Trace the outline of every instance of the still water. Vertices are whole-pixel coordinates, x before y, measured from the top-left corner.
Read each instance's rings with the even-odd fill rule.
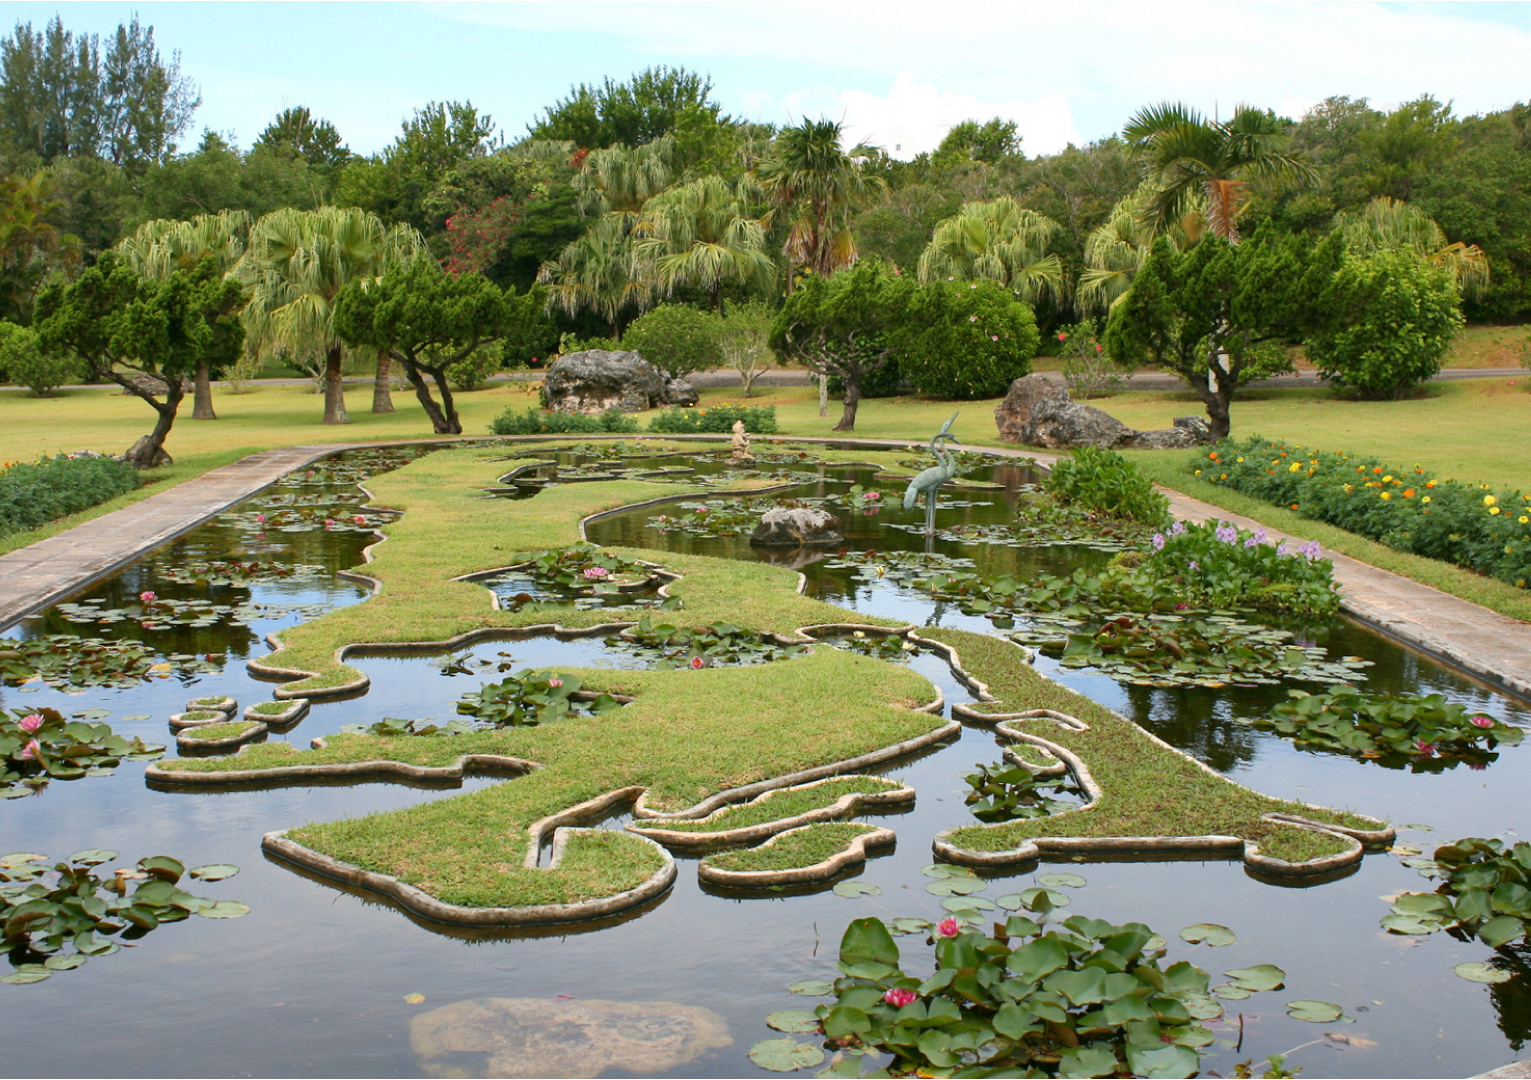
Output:
[[[746,1056],[770,1011],[814,1005],[784,990],[794,979],[830,977],[842,928],[857,916],[944,915],[921,875],[934,833],[968,821],[961,774],[1000,755],[992,734],[968,729],[952,744],[881,771],[918,789],[916,806],[883,822],[900,834],[898,847],[859,873],[882,894],[847,899],[829,891],[750,897],[709,892],[683,857],[676,887],[649,910],[598,929],[501,935],[456,933],[417,924],[391,907],[307,879],[262,857],[263,832],[436,800],[503,780],[482,778],[445,790],[380,783],[204,793],[152,791],[131,761],[109,776],[51,785],[39,796],[0,803],[0,848],[63,856],[87,846],[122,850],[125,863],[149,854],[241,865],[237,877],[191,890],[251,905],[241,920],[192,919],[158,929],[133,947],[33,985],[3,987],[4,1075],[153,1076],[211,1075],[482,1076],[490,1055],[473,1048],[423,1057],[411,1043],[410,1021],[437,1007],[475,998],[673,1003],[712,1010],[733,1040],[667,1070],[673,1076],[765,1076]],[[1287,970],[1286,990],[1228,1004],[1232,1021],[1243,1005],[1243,1045],[1215,1048],[1205,1069],[1231,1076],[1235,1062],[1301,1047],[1288,1061],[1312,1076],[1467,1076],[1514,1060],[1531,1030],[1531,957],[1501,949],[1518,977],[1492,988],[1457,979],[1451,965],[1492,956],[1488,947],[1447,937],[1401,938],[1380,931],[1386,894],[1431,887],[1391,854],[1375,854],[1350,876],[1315,888],[1282,888],[1254,881],[1236,861],[1071,863],[1089,884],[1073,893],[1071,911],[1116,921],[1146,921],[1170,941],[1168,962],[1186,958],[1213,973],[1269,961]],[[176,567],[240,556],[318,567],[301,577],[210,587],[219,603],[268,605],[245,624],[144,630],[133,619],[98,627],[66,622],[56,609],[12,629],[12,635],[70,632],[146,639],[162,652],[216,656],[221,672],[77,694],[0,690],[0,707],[108,708],[119,732],[167,742],[165,718],[196,696],[231,694],[244,706],[270,697],[270,685],[249,678],[242,661],[266,652],[263,635],[367,593],[335,572],[358,563],[375,519],[353,481],[409,456],[367,452],[261,495],[86,592],[102,609],[129,608],[142,590],[173,598],[208,597],[209,589],[167,579]],[[1038,658],[1042,670],[1116,709],[1233,778],[1265,793],[1384,816],[1400,825],[1400,844],[1424,848],[1462,836],[1526,833],[1527,747],[1507,749],[1489,768],[1419,775],[1307,751],[1232,722],[1282,697],[1285,689],[1221,690],[1130,687]],[[392,717],[451,717],[455,700],[493,676],[453,674],[432,658],[355,658],[373,684],[361,698],[320,704],[286,738],[298,745],[346,725]],[[1344,621],[1301,631],[1334,653],[1366,656],[1369,689],[1442,693],[1515,724],[1531,720],[1526,708]],[[802,565],[811,593],[854,611],[988,632],[994,627],[909,589],[856,579],[819,561]],[[854,482],[882,493],[881,510],[849,519],[849,547],[923,549],[925,538],[890,526],[924,517],[897,507],[901,484],[877,481],[871,470],[810,468],[795,496],[829,495]],[[652,528],[650,508],[591,523],[593,542],[756,559],[748,544]],[[532,667],[606,666],[628,661],[595,641],[530,640],[478,645],[474,656]],[[986,572],[1059,571],[1110,557],[1091,549],[960,546],[937,539],[933,549],[971,558]],[[988,474],[992,489],[948,491],[937,525],[1004,523],[1025,473],[1007,465]],[[1286,1017],[1284,1003],[1297,997],[1336,1002],[1354,1022],[1317,1026]],[[1227,948],[1189,947],[1174,932],[1195,922],[1224,923],[1239,935]],[[954,702],[969,698],[938,662],[925,655],[912,661]],[[996,876],[988,897],[1033,884],[1032,874]],[[634,1075],[610,1064],[599,1075]],[[1213,1026],[1233,1042],[1235,1025]]]

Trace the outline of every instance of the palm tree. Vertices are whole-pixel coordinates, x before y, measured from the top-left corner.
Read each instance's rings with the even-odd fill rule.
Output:
[[[259,352],[287,354],[316,365],[322,356],[326,424],[349,424],[342,391],[341,368],[343,345],[334,332],[332,302],[342,286],[351,281],[380,278],[390,267],[408,262],[425,249],[420,235],[407,225],[385,226],[377,216],[359,208],[326,207],[311,211],[284,208],[265,215],[251,228],[247,250],[234,271],[251,293],[243,315],[249,347]]]
[[[918,261],[918,275],[922,284],[946,278],[961,280],[988,278],[1008,286],[1030,303],[1045,294],[1061,301],[1067,289],[1064,268],[1056,254],[1044,254],[1046,246],[1062,229],[1055,220],[1022,206],[1012,197],[1001,197],[988,202],[964,202],[959,213],[936,224],[932,238]]]
[[[158,219],[145,222],[132,235],[119,242],[115,249],[136,273],[154,280],[165,280],[178,270],[188,270],[211,258],[218,272],[227,275],[245,252],[245,238],[251,223],[251,216],[243,210],[225,210],[213,215],[200,215],[189,221]],[[208,365],[205,360],[195,368],[193,420],[215,420]]]
[[[571,316],[591,310],[611,327],[611,337],[617,338],[625,320],[647,309],[654,300],[652,276],[646,273],[635,253],[632,234],[638,218],[632,213],[613,211],[598,218],[584,234],[566,246],[557,259],[543,264],[537,279],[549,288],[548,306],[560,308]]]
[[[855,262],[857,253],[849,223],[852,213],[864,201],[887,190],[881,178],[867,176],[862,167],[876,149],[863,143],[848,150],[841,149],[841,124],[825,120],[804,120],[798,125],[781,130],[768,155],[756,168],[756,178],[769,199],[791,223],[783,250],[789,261],[788,292],[791,288],[791,264],[802,265],[825,277]]]
[[[62,269],[72,277],[79,264],[81,244],[77,237],[62,232],[47,220],[64,204],[53,196],[54,185],[46,172],[40,170],[29,178],[16,174],[0,178],[0,318],[24,324],[30,321],[33,302],[38,288],[51,269]]]
[[[1093,310],[1105,313],[1125,296],[1134,278],[1150,253],[1155,234],[1148,210],[1158,190],[1152,182],[1145,182],[1114,206],[1109,218],[1087,236],[1084,252],[1085,267],[1081,274],[1075,297],[1075,306],[1082,313]],[[1179,220],[1171,225],[1166,234],[1177,249],[1184,250],[1199,241],[1206,230],[1205,195],[1197,192],[1188,202],[1188,208]]]
[[[707,290],[715,313],[722,315],[721,286],[730,282],[769,288],[776,278],[777,266],[765,250],[765,227],[759,219],[748,217],[740,192],[718,176],[708,176],[654,196],[646,202],[635,226],[634,252],[645,274],[651,266],[656,286],[669,294],[679,285]]]
[[[1286,136],[1271,113],[1240,104],[1229,121],[1209,120],[1184,104],[1166,102],[1140,110],[1123,129],[1123,137],[1140,157],[1147,176],[1159,185],[1148,211],[1157,233],[1183,217],[1198,196],[1205,198],[1207,224],[1213,234],[1231,243],[1238,244],[1237,218],[1248,203],[1247,177],[1312,179],[1317,171],[1303,155],[1285,151]]]
[[[651,197],[667,189],[673,176],[672,161],[675,151],[675,140],[670,134],[638,147],[619,145],[590,151],[584,158],[572,184],[578,193],[578,206],[582,214],[595,215],[613,211],[636,212]]]
[[[1359,255],[1367,256],[1386,251],[1410,251],[1424,261],[1448,269],[1463,295],[1479,296],[1487,289],[1490,276],[1489,258],[1479,247],[1462,242],[1448,243],[1444,232],[1437,223],[1422,211],[1403,201],[1383,196],[1374,199],[1361,211],[1337,214],[1334,225],[1342,232],[1348,249]]]

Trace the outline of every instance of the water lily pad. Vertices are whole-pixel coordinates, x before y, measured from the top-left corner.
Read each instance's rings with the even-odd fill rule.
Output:
[[[1434,827],[1430,825],[1415,823],[1398,826],[1399,829],[1410,831],[1430,832],[1434,831]]]
[[[762,1040],[753,1045],[748,1053],[749,1058],[758,1066],[769,1071],[788,1072],[817,1065],[824,1061],[825,1055],[821,1048],[788,1038]]]
[[[201,907],[195,912],[203,917],[219,919],[239,917],[249,913],[250,907],[242,902],[225,900]]]
[[[840,882],[834,886],[832,891],[839,896],[852,898],[862,896],[875,896],[881,894],[882,889],[877,885],[857,880],[849,880]]]
[[[44,967],[52,971],[69,970],[79,967],[86,963],[89,958],[81,953],[71,953],[51,956],[44,963]]]
[[[32,862],[39,862],[47,859],[46,855],[24,852],[18,852],[0,856],[0,869],[10,869],[28,864]]]
[[[1037,878],[1038,884],[1048,888],[1084,888],[1087,884],[1086,879],[1076,874],[1064,872],[1043,874]]]
[[[893,934],[914,934],[928,932],[933,924],[928,920],[910,917],[899,917],[892,920],[891,927]]]
[[[1482,961],[1473,961],[1456,964],[1452,969],[1455,974],[1466,980],[1481,983],[1495,984],[1509,981],[1513,976],[1512,972],[1492,966],[1490,963]]]
[[[996,909],[996,904],[982,897],[974,896],[954,896],[944,899],[940,905],[946,910],[953,913],[965,913],[979,911],[992,911]]]
[[[819,979],[803,979],[789,984],[787,988],[791,993],[808,996],[828,996],[833,994],[833,986],[830,981]]]
[[[1331,1023],[1340,1019],[1344,1013],[1340,1006],[1327,1002],[1303,999],[1286,1003],[1288,1015],[1296,1019],[1313,1023]]]
[[[421,1004],[426,1000],[425,995],[417,992],[404,995],[403,1000],[409,1004]]]
[[[37,970],[19,970],[0,977],[0,983],[17,984],[24,984],[33,983],[45,980],[50,976],[50,972],[44,969]]]
[[[1246,968],[1228,970],[1224,972],[1235,984],[1251,991],[1264,991],[1280,989],[1284,983],[1286,972],[1273,964],[1262,964]]]
[[[1224,1000],[1242,1000],[1250,997],[1252,992],[1248,989],[1233,983],[1228,983],[1212,987],[1209,992],[1213,995]]]
[[[239,867],[232,864],[209,864],[192,868],[189,872],[191,879],[212,882],[226,879],[236,875],[239,871]]]
[[[69,857],[69,862],[88,866],[93,866],[108,862],[116,858],[120,854],[116,851],[103,849],[87,849],[75,853]]]
[[[975,878],[950,878],[928,882],[925,887],[926,891],[937,896],[967,895],[981,891],[987,888],[988,882]]]
[[[81,719],[92,720],[104,718],[111,715],[111,710],[100,708],[91,708],[70,713],[72,717]]]
[[[817,1016],[810,1010],[782,1010],[767,1014],[766,1025],[775,1030],[790,1033],[806,1033],[818,1031],[820,1024]]]
[[[1198,923],[1184,928],[1178,933],[1182,939],[1192,944],[1205,943],[1211,946],[1223,946],[1232,944],[1238,939],[1232,930],[1219,924]]]

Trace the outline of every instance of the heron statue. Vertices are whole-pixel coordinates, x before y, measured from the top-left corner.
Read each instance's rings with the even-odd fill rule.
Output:
[[[940,487],[955,477],[958,471],[958,465],[939,443],[961,441],[949,431],[959,414],[955,413],[930,440],[929,448],[937,460],[937,464],[922,471],[910,481],[903,498],[903,505],[906,510],[914,508],[921,493],[925,495],[926,524],[925,535],[932,536],[935,530],[934,522],[938,491]]]

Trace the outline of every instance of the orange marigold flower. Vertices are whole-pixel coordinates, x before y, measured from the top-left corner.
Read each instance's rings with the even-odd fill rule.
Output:
[[[1404,498],[1410,498],[1414,497],[1415,493],[1415,489],[1409,488],[1402,493]]]

